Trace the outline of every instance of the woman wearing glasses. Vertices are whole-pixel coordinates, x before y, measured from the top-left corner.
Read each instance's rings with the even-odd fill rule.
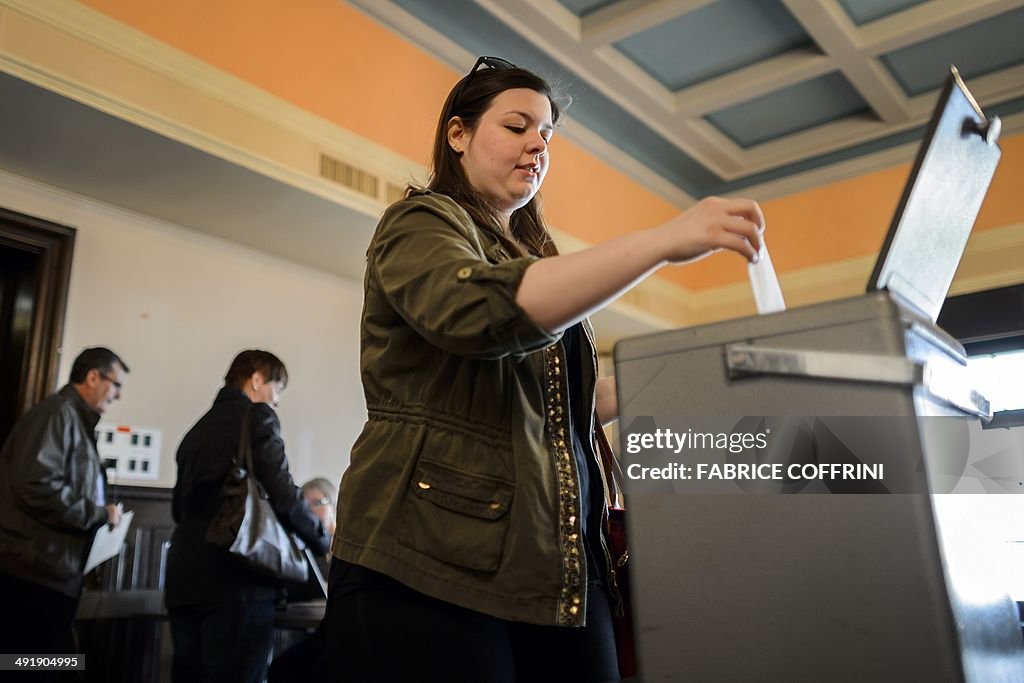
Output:
[[[598,379],[593,333],[586,318],[664,264],[688,262],[725,248],[754,261],[765,220],[754,201],[707,199],[667,223],[569,255],[557,255],[535,197],[549,167],[548,145],[562,113],[546,81],[501,59],[482,58],[448,95],[439,119],[432,152],[432,176],[427,188],[413,188],[384,214],[369,245],[362,330],[361,370],[369,418],[355,445],[339,494],[347,503],[339,512],[330,580],[326,645],[337,680],[535,681],[553,679],[599,681],[619,678],[610,616],[617,596],[602,530],[606,521],[605,484],[592,442],[596,413],[606,418],[616,415],[614,379]]]

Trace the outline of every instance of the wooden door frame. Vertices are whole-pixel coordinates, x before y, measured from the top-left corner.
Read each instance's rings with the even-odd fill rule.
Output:
[[[39,255],[40,259],[37,271],[37,296],[25,359],[22,369],[17,405],[19,415],[56,390],[72,261],[76,232],[74,228],[62,225],[0,207],[0,245],[25,250]]]

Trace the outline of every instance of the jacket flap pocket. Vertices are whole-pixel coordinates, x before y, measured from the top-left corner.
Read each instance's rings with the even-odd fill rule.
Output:
[[[506,514],[513,496],[514,488],[513,484],[504,480],[466,472],[433,462],[420,460],[413,475],[412,487],[417,496],[444,508],[483,519],[497,519]]]

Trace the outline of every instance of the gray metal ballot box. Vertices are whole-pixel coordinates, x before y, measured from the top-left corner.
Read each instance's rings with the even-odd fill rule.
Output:
[[[808,439],[832,417],[871,416],[892,419],[887,436],[901,445],[883,454],[886,480],[903,484],[843,496],[818,485],[793,496],[777,492],[707,493],[671,480],[634,487],[626,477],[631,580],[640,680],[648,681],[1024,681],[1024,647],[1015,604],[973,579],[963,527],[941,521],[937,498],[966,500],[966,496],[932,494],[952,490],[957,472],[948,472],[941,452],[951,448],[942,432],[921,427],[928,416],[944,416],[965,424],[989,413],[988,403],[972,388],[962,347],[934,324],[999,157],[997,119],[987,121],[954,72],[941,96],[865,296],[620,341],[615,352],[623,465],[644,457],[627,455],[624,441],[630,432],[651,432],[675,416],[795,416],[808,419]]]

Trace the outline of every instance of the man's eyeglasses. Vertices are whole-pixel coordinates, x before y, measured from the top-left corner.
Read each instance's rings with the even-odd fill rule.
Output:
[[[483,67],[496,70],[512,70],[520,68],[514,64],[501,58],[489,56],[480,56],[465,78],[460,83],[452,99],[453,106],[458,102],[466,86],[477,72]]]
[[[110,377],[104,374],[99,373],[99,377],[104,380],[108,381],[119,391],[122,387],[122,383],[117,381]]]

